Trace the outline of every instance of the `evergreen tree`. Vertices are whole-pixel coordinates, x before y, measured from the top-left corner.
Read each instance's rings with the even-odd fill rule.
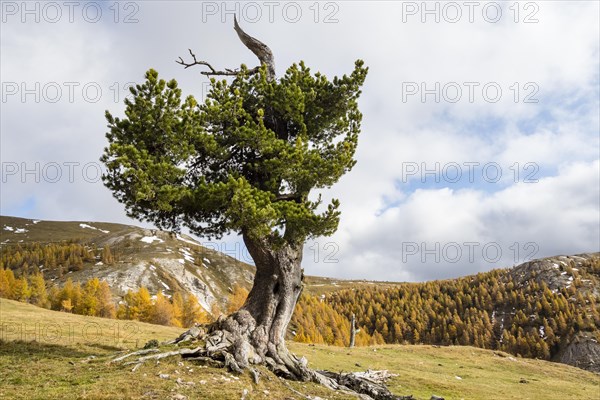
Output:
[[[242,40],[261,60],[262,66],[251,71],[243,64],[231,82],[213,80],[206,101],[200,105],[192,95],[182,100],[182,92],[175,80],[165,81],[153,69],[147,72],[145,82],[131,89],[132,97],[125,100],[125,118],[116,118],[107,111],[109,145],[101,158],[108,169],[103,182],[123,204],[129,216],[152,222],[162,229],[176,231],[185,226],[198,235],[219,237],[232,231],[241,235],[257,269],[253,287],[246,302],[230,324],[222,324],[221,329],[230,329],[235,343],[246,342],[231,349],[242,366],[248,362],[248,346],[254,348],[255,360],[278,359],[297,379],[308,380],[310,372],[290,356],[284,340],[288,324],[301,291],[303,275],[301,261],[305,240],[331,234],[337,229],[340,215],[338,201],[334,200],[321,212],[321,198],[311,200],[312,191],[333,186],[353,165],[362,116],[358,108],[358,98],[367,73],[362,61],[357,61],[352,74],[331,80],[319,73],[314,73],[302,62],[292,65],[281,78],[276,78],[272,53],[267,46],[246,34],[236,23],[235,29]]]

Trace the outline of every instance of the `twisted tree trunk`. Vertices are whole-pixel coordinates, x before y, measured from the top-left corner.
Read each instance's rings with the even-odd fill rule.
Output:
[[[295,307],[302,290],[303,271],[301,266],[302,256],[302,245],[292,245],[286,244],[273,250],[264,240],[260,241],[254,240],[244,235],[244,241],[255,263],[257,269],[253,286],[244,305],[239,312],[248,312],[257,324],[250,337],[252,343],[257,350],[260,357],[272,357],[276,363],[284,365],[289,368],[296,364],[290,362],[290,356],[285,345],[285,335]]]
[[[297,358],[288,351],[285,342],[286,331],[302,289],[303,271],[301,266],[302,254],[302,245],[285,244],[277,247],[270,245],[267,240],[257,240],[244,235],[244,241],[256,264],[256,273],[253,286],[244,305],[236,312],[212,325],[206,337],[206,349],[209,354],[224,354],[225,362],[234,370],[247,368],[252,364],[266,364],[276,373],[289,379],[304,380],[314,380],[314,373],[306,367],[306,362]]]

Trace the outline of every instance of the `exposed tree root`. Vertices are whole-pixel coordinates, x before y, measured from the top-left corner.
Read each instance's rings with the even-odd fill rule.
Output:
[[[131,372],[135,372],[142,364],[143,363],[138,363],[132,368]]]
[[[183,348],[183,349],[166,352],[151,355],[143,356],[138,358],[134,361],[130,361],[123,364],[124,365],[130,365],[134,364],[143,363],[150,360],[159,360],[165,358],[179,355],[183,356],[189,354],[194,354],[200,350],[200,348],[191,349],[189,348]]]
[[[256,340],[260,333],[250,325],[240,324],[240,318],[235,319],[235,314],[225,319],[221,319],[206,329],[197,325],[167,344],[179,344],[195,341],[201,341],[201,345],[195,348],[185,348],[159,353],[157,349],[147,349],[121,355],[110,362],[120,362],[130,357],[140,356],[132,361],[127,361],[123,365],[135,365],[134,370],[145,362],[176,356],[189,360],[197,361],[215,367],[225,367],[234,373],[241,374],[245,369],[249,371],[255,383],[259,382],[260,374],[251,364],[264,364],[278,376],[284,379],[317,383],[332,389],[355,395],[362,400],[404,400],[413,399],[413,396],[395,396],[385,387],[385,381],[393,376],[386,371],[369,371],[357,373],[336,373],[328,371],[318,371],[308,368],[305,357],[298,358],[287,350],[284,346],[276,346],[269,343],[265,346],[260,347],[260,340]],[[301,395],[308,399],[309,397],[293,390],[297,395]],[[284,381],[288,387],[292,387]]]
[[[119,362],[125,359],[135,355],[142,355],[150,353],[154,353],[159,352],[159,350],[154,348],[150,349],[145,349],[126,354],[115,358],[109,362],[114,363]]]
[[[259,371],[253,368],[249,368],[249,370],[252,376],[254,383],[257,384],[259,383],[260,375]]]
[[[204,328],[200,324],[195,324],[195,325],[183,333],[177,338],[173,340],[167,342],[164,344],[177,344],[185,342],[194,340],[202,336],[205,332]]]
[[[282,383],[292,392],[303,399],[309,400],[313,400],[313,397],[311,397],[300,392],[296,390],[287,382],[283,379],[282,378]]]
[[[341,386],[349,389],[354,392],[367,395],[374,400],[412,400],[414,399],[412,395],[406,396],[397,396],[391,393],[384,383],[385,379],[382,381],[382,376],[388,371],[370,371],[358,373],[336,373],[328,371],[319,371],[317,372],[335,381]]]

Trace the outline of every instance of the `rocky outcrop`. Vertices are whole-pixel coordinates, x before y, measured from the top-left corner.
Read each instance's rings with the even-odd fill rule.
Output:
[[[527,262],[511,269],[509,273],[515,285],[526,285],[535,280],[540,285],[543,281],[553,292],[557,293],[564,289],[569,289],[574,283],[576,276],[584,264],[592,261],[596,262],[600,257],[600,253],[585,253],[571,256],[554,256]],[[557,354],[553,357],[553,361],[560,362],[600,374],[600,345],[597,338],[596,332],[585,332],[579,331],[572,337],[563,339]],[[584,295],[591,294],[595,296],[600,296],[600,278],[597,274],[578,281],[577,291]],[[568,301],[575,301],[574,295]]]
[[[573,275],[569,272],[570,268],[576,272],[583,262],[600,257],[600,253],[586,253],[582,254],[569,256],[557,256],[534,260],[519,265],[510,270],[510,274],[514,282],[522,285],[534,279],[538,283],[545,282],[548,287],[554,291],[558,291],[563,288],[569,288],[573,283]],[[598,295],[598,287],[591,280],[588,285],[584,285],[587,289],[594,290]]]
[[[567,346],[558,353],[554,360],[563,363],[584,369],[596,373],[600,373],[600,345],[597,340],[590,333],[578,333],[575,337]]]

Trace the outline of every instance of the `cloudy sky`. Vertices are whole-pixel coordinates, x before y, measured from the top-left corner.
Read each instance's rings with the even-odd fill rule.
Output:
[[[322,195],[341,199],[343,218],[337,234],[307,244],[304,261],[307,274],[400,281],[417,281],[458,276],[510,265],[532,258],[600,250],[599,3],[595,1],[401,2],[384,1],[286,2],[212,2],[190,1],[22,2],[2,1],[1,34],[1,214],[41,219],[121,222],[135,224],[98,178],[102,167],[98,160],[106,143],[104,109],[120,115],[129,83],[142,81],[145,70],[155,67],[163,78],[176,78],[186,94],[202,97],[208,82],[196,69],[185,70],[174,61],[189,49],[219,67],[256,66],[256,58],[241,44],[232,28],[234,12],[247,32],[267,43],[275,54],[278,74],[299,59],[330,77],[350,72],[356,58],[364,59],[370,70],[360,103],[364,116],[356,167]],[[244,259],[240,238],[231,236],[210,246]]]

